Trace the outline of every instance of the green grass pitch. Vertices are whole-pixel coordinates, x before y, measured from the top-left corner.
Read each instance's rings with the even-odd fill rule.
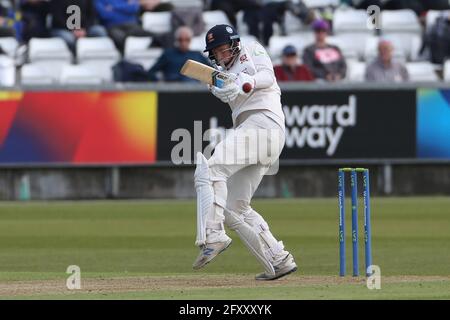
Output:
[[[450,299],[450,197],[411,198],[372,198],[373,263],[381,267],[381,290],[367,290],[364,278],[338,278],[338,208],[336,199],[255,200],[253,205],[268,221],[275,236],[283,241],[287,249],[293,253],[299,266],[299,272],[275,282],[255,282],[252,277],[262,269],[233,232],[228,232],[234,241],[230,248],[202,270],[196,272],[190,267],[199,250],[195,246],[195,201],[115,201],[0,203],[0,299],[177,299]],[[67,290],[66,285],[66,270],[69,265],[78,265],[81,269],[82,290]],[[347,211],[347,273],[351,274],[350,211]],[[362,212],[360,208],[360,273],[364,272],[364,250],[362,240]]]

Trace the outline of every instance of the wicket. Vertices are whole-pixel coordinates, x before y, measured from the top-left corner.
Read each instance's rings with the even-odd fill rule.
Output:
[[[370,276],[369,268],[372,264],[371,241],[370,202],[370,191],[369,170],[364,168],[340,168],[338,174],[338,190],[339,212],[339,232],[340,276],[345,276],[346,270],[345,239],[345,174],[346,172],[350,173],[351,196],[352,214],[352,235],[353,265],[353,276],[359,276],[358,237],[358,198],[357,175],[358,173],[362,173],[363,182],[364,220],[364,232],[366,276]]]

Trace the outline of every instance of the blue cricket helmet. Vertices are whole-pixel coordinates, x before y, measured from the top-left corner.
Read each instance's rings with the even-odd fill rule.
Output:
[[[224,44],[230,43],[230,44],[234,41],[240,41],[240,37],[236,30],[232,26],[224,24],[220,24],[222,25],[217,25],[211,28],[206,34],[205,40],[206,48],[203,52],[208,52],[217,47]]]
[[[222,25],[217,25],[211,28],[206,34],[205,40],[206,44],[206,48],[203,52],[208,52],[209,59],[215,64],[219,64],[228,69],[234,62],[240,51],[240,37],[236,30],[232,26],[224,24],[220,24]],[[225,65],[222,63],[217,61],[213,54],[211,50],[225,44],[230,44],[230,49],[232,50],[233,60]]]

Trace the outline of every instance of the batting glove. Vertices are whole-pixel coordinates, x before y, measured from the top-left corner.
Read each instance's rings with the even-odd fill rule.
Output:
[[[211,93],[225,103],[229,103],[235,100],[241,92],[241,90],[239,86],[235,83],[231,82],[222,88],[218,88],[214,86],[209,86]]]

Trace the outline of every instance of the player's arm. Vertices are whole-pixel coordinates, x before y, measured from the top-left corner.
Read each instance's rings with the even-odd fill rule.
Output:
[[[254,89],[263,89],[271,87],[276,81],[272,62],[267,52],[263,46],[256,42],[251,49],[251,57],[256,69],[256,73],[253,77],[254,81]]]

